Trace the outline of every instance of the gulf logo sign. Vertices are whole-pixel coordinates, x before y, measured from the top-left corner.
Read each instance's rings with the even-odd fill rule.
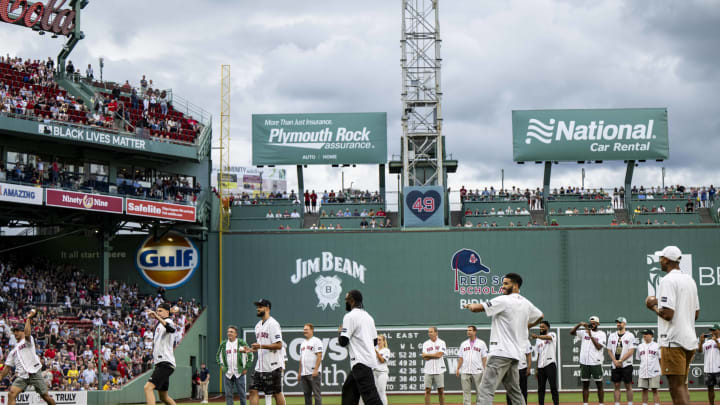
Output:
[[[135,259],[136,268],[147,282],[156,287],[162,287],[171,289],[179,287],[190,279],[200,264],[199,251],[191,240],[176,233],[169,232],[157,240],[154,236],[149,236],[138,248]]]

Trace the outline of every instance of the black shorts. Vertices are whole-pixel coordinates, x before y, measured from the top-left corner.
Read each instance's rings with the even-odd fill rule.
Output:
[[[720,386],[720,373],[706,373],[705,376],[705,384],[707,387]]]
[[[270,372],[261,372],[255,371],[252,376],[252,383],[249,389],[250,391],[254,390],[263,392],[268,395],[276,394],[282,392],[282,368],[278,368]]]
[[[632,383],[633,379],[633,366],[627,366],[622,368],[616,368],[611,370],[611,382],[616,383],[622,382],[627,384]]]
[[[174,367],[168,362],[162,362],[155,365],[153,372],[149,380],[151,383],[155,385],[155,390],[160,391],[168,391],[169,387],[169,379],[174,371]]]

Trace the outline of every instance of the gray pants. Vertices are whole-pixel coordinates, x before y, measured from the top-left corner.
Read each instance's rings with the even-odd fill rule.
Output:
[[[468,374],[462,373],[460,376],[463,395],[463,405],[471,405],[472,384],[474,383],[476,391],[476,394],[479,393],[482,378],[482,374]]]
[[[305,405],[312,405],[312,398],[315,397],[315,405],[321,405],[321,400],[320,383],[321,385],[320,375],[314,377],[311,375],[302,375],[301,378],[302,387],[304,395]]]
[[[223,378],[223,384],[226,402],[226,405],[233,405],[233,390],[239,394],[240,400],[240,405],[246,405],[246,382],[245,375],[241,375],[240,377],[235,377],[229,378],[225,375]]]
[[[492,356],[487,359],[487,364],[478,393],[477,405],[492,405],[495,392],[501,381],[507,392],[508,397],[514,404],[527,405],[520,389],[519,382],[518,368],[519,360],[496,356]]]

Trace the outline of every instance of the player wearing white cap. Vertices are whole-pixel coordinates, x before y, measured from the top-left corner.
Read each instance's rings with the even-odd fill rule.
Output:
[[[653,341],[653,331],[648,329],[642,332],[643,338],[642,342],[637,346],[636,355],[640,362],[638,373],[638,387],[642,389],[642,397],[643,405],[648,405],[648,390],[651,389],[653,393],[653,397],[655,405],[660,405],[659,396],[658,392],[660,376],[660,366],[659,362],[660,356],[660,348],[658,344]]]
[[[444,374],[446,370],[445,362],[443,358],[446,348],[446,344],[442,339],[438,338],[438,332],[437,327],[433,326],[428,329],[429,339],[423,343],[421,356],[425,361],[424,369],[425,405],[430,405],[430,397],[433,386],[435,386],[438,392],[439,404],[444,405]]]
[[[704,362],[705,384],[707,388],[709,404],[714,405],[715,394],[714,387],[716,385],[720,386],[720,324],[715,323],[710,329],[710,333],[701,335],[698,347],[698,352],[702,352],[704,356]]]
[[[671,395],[674,404],[686,405],[690,403],[687,385],[687,379],[691,362],[698,344],[698,340],[695,334],[695,321],[699,315],[700,308],[696,285],[691,276],[681,272],[679,264],[682,257],[680,249],[675,246],[668,246],[659,254],[661,269],[668,274],[662,278],[657,289],[659,297],[651,296],[646,297],[646,307],[658,315],[658,325],[659,343],[661,350],[661,373],[667,377]]]
[[[487,347],[484,341],[476,338],[477,330],[474,325],[469,325],[466,332],[469,339],[462,342],[460,346],[457,366],[456,371],[456,376],[460,377],[463,395],[463,405],[471,405],[471,400],[472,384],[474,383],[476,390],[476,395],[479,390],[483,371],[485,368],[487,360]]]
[[[599,404],[603,404],[604,400],[602,363],[603,363],[603,349],[606,343],[606,334],[598,329],[600,322],[599,317],[595,316],[590,316],[589,323],[583,322],[576,325],[570,330],[570,334],[582,339],[580,355],[580,364],[583,399],[584,405],[588,405],[589,395],[589,384],[591,377],[596,383]]]
[[[621,393],[621,382],[625,384],[626,390],[626,398],[629,405],[633,404],[633,392],[632,388],[633,374],[633,355],[635,348],[635,335],[626,330],[627,319],[621,316],[615,319],[617,330],[609,335],[607,342],[607,350],[612,363],[611,370],[611,380],[614,385],[614,397],[616,405],[620,405]]]
[[[528,300],[519,294],[522,283],[522,277],[515,273],[508,273],[503,278],[502,295],[484,303],[467,304],[462,307],[474,312],[484,312],[492,318],[491,328],[489,357],[478,394],[477,405],[491,405],[498,385],[502,381],[509,397],[516,404],[526,404],[519,386],[518,373],[518,365],[525,352],[528,341],[528,329],[533,327],[542,321],[543,313]]]
[[[537,356],[537,370],[536,374],[538,378],[538,399],[539,405],[544,405],[545,389],[547,381],[550,384],[551,394],[554,405],[559,405],[559,397],[557,383],[557,368],[556,361],[557,339],[555,332],[549,332],[550,324],[548,321],[542,321],[539,326],[540,330],[540,335],[532,334],[531,337],[536,340],[535,349]]]

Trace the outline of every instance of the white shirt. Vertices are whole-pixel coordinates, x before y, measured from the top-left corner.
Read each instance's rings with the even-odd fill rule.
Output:
[[[674,310],[674,316],[670,322],[658,317],[658,342],[661,347],[676,347],[681,346],[689,351],[697,348],[698,342],[695,332],[695,313],[699,308],[699,302],[696,285],[691,276],[687,275],[676,269],[671,271],[661,279],[658,289],[658,308],[668,308]]]
[[[354,308],[343,317],[343,321],[341,335],[349,339],[349,349],[351,368],[359,363],[367,366],[374,369],[377,365],[374,340],[378,337],[373,318],[363,309],[359,308]]]
[[[607,349],[611,351],[614,355],[614,358],[618,360],[624,356],[625,356],[628,351],[635,348],[635,336],[630,332],[626,330],[621,339],[619,338],[619,334],[616,332],[611,333],[607,342]],[[633,362],[633,356],[630,356],[623,362],[622,367],[632,366]],[[617,354],[618,348],[620,351],[619,359]],[[614,364],[612,364],[612,369],[616,368]]]
[[[548,332],[548,334],[542,336],[548,336],[552,338],[551,340],[536,339],[535,350],[537,354],[538,368],[543,368],[551,364],[556,362],[557,339],[555,332]]]
[[[377,365],[374,369],[375,371],[380,372],[388,373],[389,372],[388,363],[389,360],[392,355],[389,349],[390,348],[385,347],[385,348],[378,350],[379,354],[382,356],[385,361],[386,362],[381,363],[378,359],[377,361]]]
[[[270,345],[278,342],[282,342],[282,334],[280,325],[272,316],[265,321],[260,320],[255,327],[255,334],[257,343],[264,345]],[[283,349],[276,350],[264,349],[258,350],[258,361],[257,359],[255,370],[259,372],[270,372],[276,369],[283,367]]]
[[[704,373],[720,373],[720,350],[717,345],[716,341],[711,339],[706,339],[702,346],[704,357]]]
[[[459,371],[463,374],[479,374],[483,372],[484,368],[482,359],[487,357],[487,346],[483,340],[476,338],[473,343],[468,339],[461,343],[459,350],[460,351],[459,356],[461,357],[463,362]]]
[[[237,361],[239,341],[238,339],[235,339],[234,343],[229,340],[226,343],[225,351],[226,355],[227,363],[227,369],[226,376],[229,378],[236,377],[240,377],[240,373],[237,366],[238,361]]]
[[[445,373],[446,369],[444,358],[442,357],[425,360],[424,371],[425,374],[441,374]],[[445,342],[441,338],[437,338],[434,342],[429,339],[423,343],[422,353],[427,354],[435,354],[440,353],[444,354],[447,351]]]
[[[309,339],[306,339],[302,344],[300,348],[301,374],[302,376],[307,375],[312,375],[317,361],[317,354],[322,354],[323,350],[323,345],[321,340],[314,336]],[[320,371],[322,366],[317,370]]]
[[[527,299],[518,294],[514,294],[498,296],[483,304],[486,314],[492,317],[489,351],[491,356],[500,356],[520,360],[524,357],[528,338],[528,323],[537,321],[542,316],[542,312]]]
[[[587,331],[583,328],[576,331],[576,336],[582,340],[580,356],[580,365],[602,365],[604,356],[603,355],[603,349],[606,343],[606,336],[605,332],[599,330],[597,331],[591,331],[591,335],[588,335]],[[601,348],[597,350],[590,337],[594,337],[601,346]]]
[[[158,321],[153,334],[153,364],[156,364],[164,362],[168,362],[172,365],[173,369],[176,365],[173,351],[173,333],[168,332],[165,327]],[[168,317],[163,320],[169,326],[175,328],[172,319]]]
[[[15,373],[21,378],[28,379],[30,374],[38,373],[41,370],[42,366],[41,362],[35,351],[35,342],[31,335],[28,339],[24,339],[18,343],[10,352],[5,362],[5,366],[15,367]]]
[[[519,359],[518,369],[520,370],[524,369],[528,367],[527,356],[527,354],[531,354],[533,349],[533,347],[528,341],[524,354],[520,360]]]
[[[638,345],[636,351],[636,357],[640,360],[640,364],[638,372],[638,378],[652,378],[660,375],[660,366],[659,361],[661,356],[660,353],[660,347],[656,342],[652,341],[649,343],[645,343],[644,341]]]

